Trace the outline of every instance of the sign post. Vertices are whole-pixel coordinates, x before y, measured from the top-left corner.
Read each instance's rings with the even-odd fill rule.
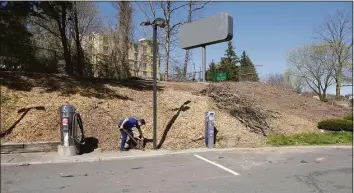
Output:
[[[202,48],[202,75],[203,73],[202,79],[203,77],[203,82],[207,81],[206,80],[205,73],[206,75],[206,48],[204,45]]]

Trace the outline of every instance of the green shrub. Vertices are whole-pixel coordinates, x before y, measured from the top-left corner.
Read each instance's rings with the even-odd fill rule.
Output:
[[[353,122],[352,120],[336,119],[325,119],[327,120],[320,121],[318,124],[318,128],[323,130],[334,131],[353,131]]]
[[[354,115],[350,114],[343,117],[345,118],[342,119],[346,120],[353,121],[353,116]]]

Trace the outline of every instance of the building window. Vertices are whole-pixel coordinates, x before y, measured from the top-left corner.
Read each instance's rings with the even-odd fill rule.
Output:
[[[94,37],[93,36],[89,36],[89,41],[93,41]]]
[[[146,71],[143,71],[143,76],[146,77],[147,73]]]
[[[93,46],[91,44],[89,47],[89,52],[92,53],[93,53]]]
[[[147,46],[143,46],[143,54],[146,54],[147,52]]]
[[[143,69],[146,69],[147,65],[146,63],[143,63]]]
[[[91,64],[96,64],[96,60],[97,62],[95,55],[91,55]]]
[[[146,62],[146,55],[144,55],[146,54],[142,55],[142,61],[145,62]]]
[[[106,54],[107,56],[108,52],[108,46],[103,46],[103,54]]]
[[[108,44],[108,37],[103,37],[103,44],[106,45]]]

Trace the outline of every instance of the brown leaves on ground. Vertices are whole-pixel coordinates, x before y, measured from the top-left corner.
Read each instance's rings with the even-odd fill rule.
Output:
[[[250,128],[250,125],[259,126],[283,133],[293,133],[310,130],[316,130],[316,122],[322,119],[333,117],[341,117],[351,111],[345,108],[318,101],[309,97],[301,96],[291,91],[264,84],[249,82],[208,84],[202,83],[187,83],[159,82],[158,103],[157,144],[164,149],[180,149],[204,147],[204,117],[206,111],[214,111],[216,115],[215,127],[218,131],[217,140],[227,137],[237,138],[237,147],[253,147],[265,145],[266,138],[259,134],[260,128]],[[11,132],[0,140],[18,142],[32,141],[59,140],[59,107],[64,104],[74,105],[81,115],[83,122],[86,137],[96,137],[99,141],[99,147],[103,150],[119,150],[120,134],[117,125],[118,119],[130,116],[146,119],[147,123],[143,128],[144,137],[148,139],[147,149],[152,148],[152,88],[151,81],[136,79],[121,81],[94,79],[78,79],[61,75],[27,74],[6,73],[1,82],[1,132],[6,131],[16,123]],[[203,90],[209,96],[203,96],[198,93]],[[217,142],[216,147],[222,147],[221,143]],[[44,110],[33,108],[43,106]]]

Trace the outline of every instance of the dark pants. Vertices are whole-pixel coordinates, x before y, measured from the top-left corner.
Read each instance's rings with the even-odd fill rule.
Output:
[[[123,129],[120,129],[121,135],[122,137],[121,142],[120,149],[124,149],[125,144],[127,140],[128,135],[127,134]],[[134,137],[133,132],[131,129],[124,129],[133,137]]]

